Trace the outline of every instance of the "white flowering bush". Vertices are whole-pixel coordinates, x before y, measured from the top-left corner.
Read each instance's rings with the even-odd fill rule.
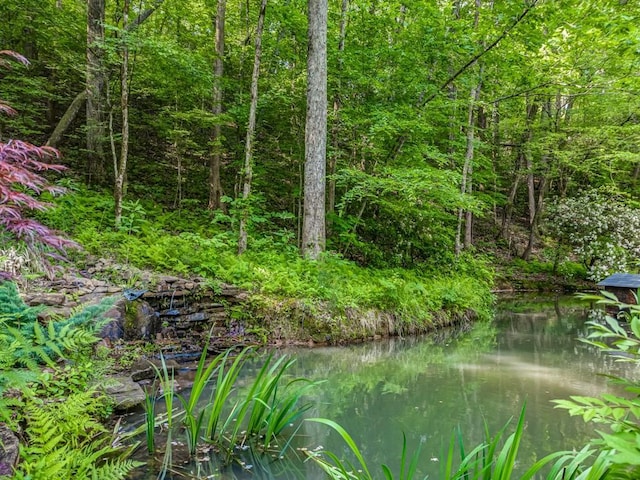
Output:
[[[575,197],[560,199],[550,208],[547,224],[552,234],[556,236],[560,243],[568,245],[588,269],[588,278],[598,281],[615,272],[629,271],[637,268],[640,257],[640,209],[634,208],[612,195],[606,195],[596,191],[587,191]]]

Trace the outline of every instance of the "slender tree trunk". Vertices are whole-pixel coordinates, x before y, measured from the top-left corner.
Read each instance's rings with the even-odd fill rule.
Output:
[[[461,185],[461,192],[464,194],[471,194],[472,168],[472,164],[474,156],[475,126],[475,108],[479,98],[481,86],[479,81],[478,85],[471,90],[467,121],[466,145],[465,158],[462,174]],[[463,247],[462,238],[462,228],[465,218],[470,224],[471,220],[466,213],[461,207],[458,211],[458,223],[455,241],[455,256],[459,255]],[[465,226],[465,241],[464,245],[467,246],[467,230]]]
[[[339,150],[339,123],[341,105],[340,92],[340,84],[338,84],[338,89],[333,98],[334,124],[332,131],[332,136],[333,150],[332,154],[329,158],[328,168],[329,172],[328,193],[328,213],[333,213],[335,209],[336,183],[334,176],[336,172],[337,158]],[[342,0],[340,27],[338,50],[338,67],[341,72],[343,64],[342,55],[344,49],[346,34],[347,15],[349,2],[348,0]]]
[[[251,94],[249,118],[246,136],[245,147],[244,179],[243,188],[243,210],[241,214],[239,230],[238,253],[241,254],[247,249],[247,224],[249,213],[249,206],[248,204],[251,191],[253,172],[253,142],[255,134],[256,120],[256,115],[258,96],[258,85],[261,57],[261,46],[265,15],[267,4],[267,0],[262,0],[258,20],[258,25],[256,33],[254,61],[251,85]]]
[[[124,187],[128,157],[129,131],[128,104],[129,82],[129,57],[128,40],[125,35],[122,41],[121,89],[121,112],[122,116],[121,145],[121,149],[120,156],[115,173],[114,191],[115,209],[115,227],[119,228],[121,222],[122,212],[122,205],[124,193]],[[129,5],[130,0],[124,0],[123,7],[123,28],[125,32],[128,25]]]
[[[508,239],[515,199],[521,178],[520,169],[521,159],[521,155],[519,152],[514,172],[514,178],[507,199],[507,201],[503,209],[500,236],[505,239]]]
[[[326,240],[325,217],[327,106],[327,23],[328,7],[327,0],[308,0],[308,50],[307,73],[307,107],[305,136],[304,206],[302,240],[302,253],[306,258],[317,259],[325,247]]]
[[[223,193],[221,183],[220,173],[222,154],[222,138],[220,120],[219,120],[222,113],[223,92],[222,83],[224,71],[225,20],[226,0],[218,0],[217,7],[217,12],[215,20],[215,48],[216,54],[214,62],[213,110],[213,113],[217,118],[211,138],[213,147],[213,151],[210,158],[209,187],[209,197],[208,208],[214,210],[224,208],[221,199]]]
[[[104,90],[106,85],[104,59],[104,42],[105,0],[87,0],[87,40],[86,63],[86,81],[87,89],[86,116],[87,182],[91,184],[104,179],[104,152],[103,148],[104,130],[104,105],[105,97]]]
[[[473,171],[474,149],[476,121],[476,107],[479,101],[482,84],[483,68],[479,67],[478,84],[471,90],[467,123],[465,160],[463,167],[461,187],[461,193],[471,195],[473,188]],[[459,255],[463,246],[468,249],[472,243],[472,224],[473,216],[471,212],[459,208],[458,217],[458,223],[455,241],[455,256]],[[474,30],[477,30],[481,5],[481,0],[475,0]],[[463,221],[465,226],[464,244],[461,240]]]
[[[533,217],[531,221],[527,246],[524,251],[522,257],[524,260],[528,260],[532,251],[534,242],[537,234],[539,220],[542,215],[544,204],[544,199],[547,189],[548,183],[548,173],[544,173],[539,183],[537,200]]]

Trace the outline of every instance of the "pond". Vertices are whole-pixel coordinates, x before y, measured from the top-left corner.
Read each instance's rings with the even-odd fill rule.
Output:
[[[398,338],[355,346],[279,350],[276,355],[287,354],[296,358],[292,374],[316,380],[327,380],[313,391],[311,416],[329,418],[340,424],[355,438],[375,477],[382,477],[378,466],[384,463],[397,473],[404,432],[410,452],[419,446],[421,450],[420,473],[436,479],[453,432],[459,427],[468,449],[483,441],[485,421],[493,434],[512,419],[512,429],[521,410],[526,403],[526,425],[519,456],[519,464],[524,469],[546,454],[557,450],[578,449],[596,435],[592,427],[561,409],[555,409],[551,400],[577,395],[594,396],[613,389],[599,373],[623,373],[622,369],[631,365],[617,363],[577,339],[586,335],[585,323],[588,307],[566,299],[540,301],[518,299],[501,301],[494,321],[478,323],[444,331],[425,338]],[[251,458],[251,472],[236,468],[219,471],[212,463],[186,464],[183,471],[191,474],[172,478],[324,478],[311,463],[272,462]],[[297,449],[323,447],[340,455],[347,450],[338,435],[323,425],[305,422],[292,446],[293,457]]]

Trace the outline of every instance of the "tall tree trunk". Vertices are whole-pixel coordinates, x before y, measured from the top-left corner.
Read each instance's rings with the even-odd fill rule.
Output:
[[[341,105],[340,92],[340,83],[338,83],[338,88],[333,99],[334,123],[332,131],[332,136],[333,150],[332,154],[329,158],[328,169],[329,176],[328,189],[328,212],[333,213],[335,209],[336,183],[334,176],[336,172],[337,158],[339,150],[339,123]],[[342,71],[343,61],[342,56],[344,49],[346,34],[347,15],[349,2],[348,0],[342,0],[340,27],[338,49],[338,68]]]
[[[267,0],[262,0],[258,20],[255,42],[255,48],[254,61],[251,85],[251,95],[249,117],[245,143],[244,183],[243,184],[243,205],[240,220],[239,230],[238,253],[241,254],[247,249],[247,224],[249,213],[249,206],[248,204],[251,191],[253,172],[253,142],[255,134],[257,102],[258,100],[258,85],[261,57],[261,46]]]
[[[83,105],[88,99],[90,87],[93,82],[89,80],[89,47],[91,43],[89,40],[89,29],[91,24],[88,11],[88,19],[87,24],[88,28],[87,53],[87,83],[86,88],[77,94],[59,121],[50,137],[47,141],[46,145],[56,147],[61,140],[64,133],[75,119]],[[133,22],[130,22],[125,31],[132,32],[147,19],[160,7],[164,0],[156,0],[151,6],[139,14]],[[107,76],[103,68],[102,99],[106,101],[106,80]],[[104,22],[104,0],[88,0],[87,5],[98,2],[102,2],[102,25]],[[87,113],[89,108],[94,108],[86,105]],[[104,28],[102,31],[102,38],[104,38]],[[102,118],[104,121],[104,113],[102,113]],[[96,45],[100,46],[101,42]],[[89,114],[86,118],[90,118]]]
[[[466,149],[462,175],[461,190],[463,194],[471,195],[473,188],[473,171],[474,149],[476,121],[476,107],[479,101],[482,84],[483,68],[479,67],[478,81],[477,85],[473,87],[470,94],[466,136]],[[471,212],[459,208],[458,215],[458,223],[455,241],[455,256],[459,255],[463,246],[468,249],[472,243],[472,224],[473,216]],[[481,0],[475,0],[474,31],[478,29],[479,16],[481,5]],[[464,244],[461,240],[462,227],[463,221],[465,226]]]
[[[87,96],[86,107],[86,126],[87,182],[92,183],[103,180],[104,176],[104,152],[103,148],[104,130],[104,105],[105,97],[104,90],[106,85],[104,59],[104,44],[105,0],[87,0],[87,32],[86,73]]]
[[[306,258],[317,259],[325,247],[326,240],[325,217],[327,106],[327,23],[328,9],[327,0],[308,0],[308,50],[307,73],[307,108],[305,134],[304,206],[302,240],[302,253]]]
[[[213,113],[216,117],[216,124],[214,125],[211,139],[213,147],[213,151],[210,158],[209,187],[209,197],[208,208],[212,210],[221,209],[223,206],[221,199],[223,193],[221,184],[220,173],[222,153],[222,140],[220,118],[222,111],[223,92],[222,83],[224,70],[225,20],[226,0],[218,0],[217,5],[217,11],[215,21],[215,48],[216,54],[214,62],[213,108]]]
[[[114,188],[115,214],[115,227],[119,228],[121,222],[122,212],[122,206],[128,156],[129,128],[128,116],[129,72],[129,58],[128,39],[123,32],[122,45],[121,86],[121,115],[122,113],[121,147],[120,158],[116,165]],[[131,0],[124,0],[123,7],[123,28],[125,32],[128,25],[129,5]]]

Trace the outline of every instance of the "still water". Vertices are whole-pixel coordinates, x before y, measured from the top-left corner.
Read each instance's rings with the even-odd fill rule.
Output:
[[[575,395],[594,396],[613,389],[601,373],[634,375],[630,365],[616,363],[609,357],[578,341],[586,335],[585,323],[588,306],[565,300],[501,300],[494,322],[479,323],[421,338],[400,338],[349,347],[281,350],[278,354],[287,354],[297,359],[292,374],[316,380],[327,380],[314,391],[310,416],[330,418],[342,425],[358,444],[374,475],[382,477],[378,465],[386,464],[397,473],[404,432],[410,452],[419,446],[421,450],[420,472],[436,480],[453,431],[460,428],[468,448],[484,440],[484,421],[494,434],[512,418],[512,428],[526,403],[526,426],[519,454],[519,464],[525,469],[546,454],[557,450],[578,449],[596,435],[591,426],[559,409],[550,401]],[[324,425],[305,423],[293,447],[311,449],[321,446],[339,455],[347,451],[339,436]],[[291,472],[281,472],[277,465],[262,472],[258,464],[248,478],[282,478],[324,478],[308,463],[295,466]],[[212,466],[186,467],[192,472],[200,471],[201,478],[245,478],[239,471],[211,472]]]

